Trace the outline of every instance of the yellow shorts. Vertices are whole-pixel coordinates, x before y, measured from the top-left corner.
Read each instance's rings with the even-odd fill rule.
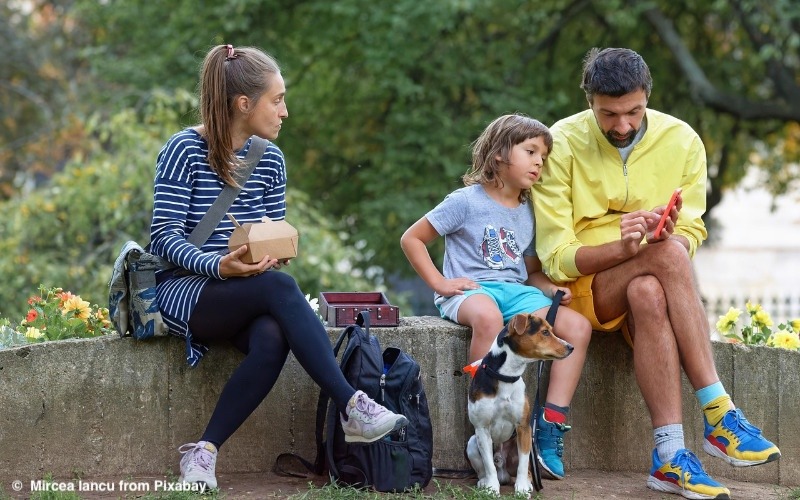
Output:
[[[628,344],[632,347],[633,343],[627,324],[627,313],[620,316],[612,320],[601,324],[596,315],[594,307],[592,287],[593,280],[595,275],[591,275],[583,276],[572,282],[568,282],[563,285],[569,288],[572,293],[572,300],[568,307],[588,318],[594,331],[608,332],[621,331]]]

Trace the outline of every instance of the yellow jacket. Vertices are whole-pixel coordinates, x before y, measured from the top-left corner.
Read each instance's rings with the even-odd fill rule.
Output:
[[[642,209],[647,210],[666,204],[675,188],[682,187],[683,203],[674,233],[688,238],[691,257],[708,235],[701,217],[706,210],[706,154],[701,139],[689,125],[669,115],[650,109],[646,109],[647,129],[640,142],[635,146],[624,165],[617,148],[610,144],[601,131],[591,109],[558,121],[551,129],[554,140],[553,149],[547,159],[541,181],[534,186],[532,195],[536,220],[536,249],[545,273],[556,282],[573,281],[581,275],[576,266],[575,258],[578,248],[584,245],[594,246],[620,239],[620,220],[622,214]]]

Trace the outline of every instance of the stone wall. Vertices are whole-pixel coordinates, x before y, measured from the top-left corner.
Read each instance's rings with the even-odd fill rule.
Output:
[[[0,351],[0,479],[35,479],[51,473],[56,478],[159,474],[178,471],[179,445],[199,439],[223,385],[242,357],[228,346],[215,346],[196,368],[189,368],[184,361],[184,345],[176,339],[159,339],[145,342],[109,337],[44,343]],[[713,343],[714,355],[722,382],[751,421],[782,449],[783,457],[779,462],[751,468],[733,468],[702,453],[702,415],[689,385],[684,378],[684,421],[687,445],[696,452],[713,477],[795,486],[800,483],[800,353],[780,349]],[[650,422],[633,374],[631,351],[618,334],[595,334],[569,418],[574,429],[566,436],[565,468],[634,471],[648,473],[653,440]],[[434,467],[464,468],[463,447],[470,431],[465,409],[468,378],[459,371],[466,361],[469,330],[434,317],[408,317],[396,328],[372,328],[384,347],[397,346],[407,351],[421,363],[434,427]],[[318,389],[292,356],[270,395],[222,449],[217,469],[222,472],[252,472],[270,470],[278,453],[294,452],[313,460],[315,411]],[[536,381],[533,367],[525,375],[530,389]],[[341,329],[328,329],[334,339]]]

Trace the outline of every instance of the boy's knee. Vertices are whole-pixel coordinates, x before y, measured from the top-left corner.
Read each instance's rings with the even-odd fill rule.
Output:
[[[504,325],[502,315],[498,312],[482,312],[475,317],[470,326],[473,330],[473,335],[481,337],[494,337],[501,331]]]

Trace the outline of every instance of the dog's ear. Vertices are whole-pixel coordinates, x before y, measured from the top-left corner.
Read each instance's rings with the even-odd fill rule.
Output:
[[[509,331],[519,335],[524,333],[528,327],[529,319],[529,314],[517,314],[513,316],[509,322],[507,327]]]

